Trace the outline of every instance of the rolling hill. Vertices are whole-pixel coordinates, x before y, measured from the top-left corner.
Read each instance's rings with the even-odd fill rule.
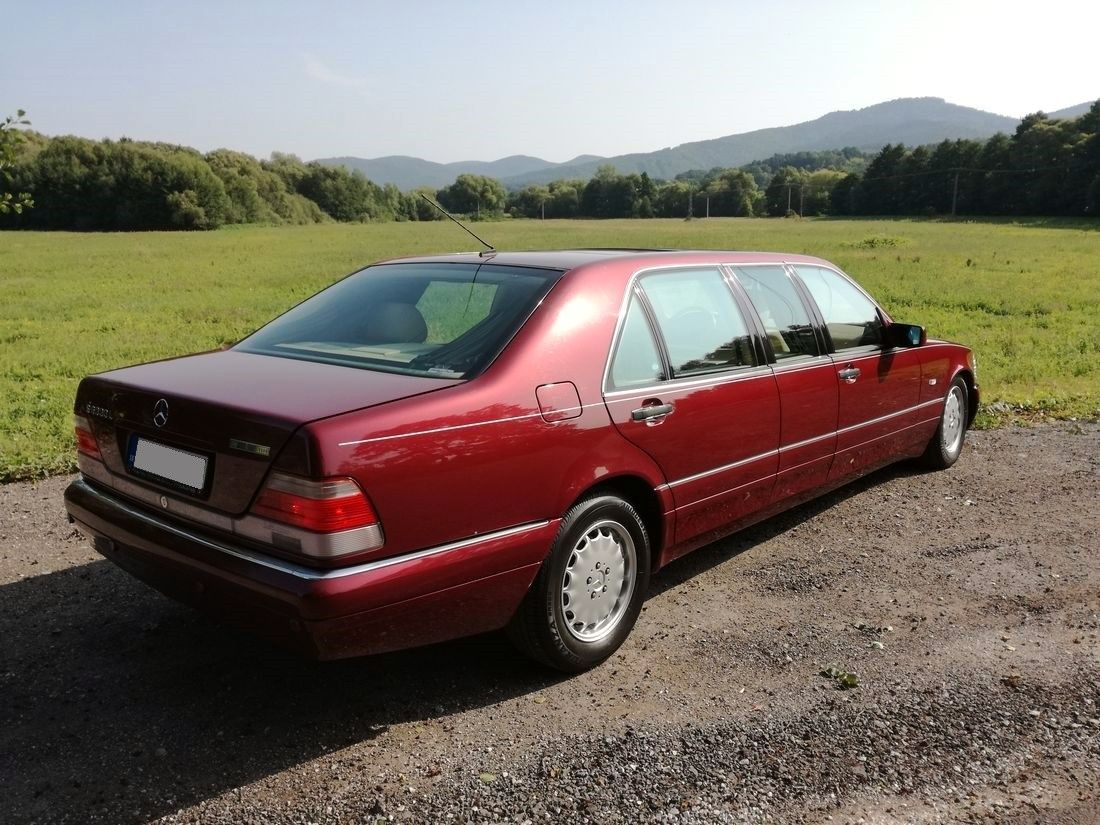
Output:
[[[408,156],[388,156],[371,159],[352,157],[342,157],[321,159],[321,163],[334,166],[339,165],[362,172],[369,179],[380,184],[392,183],[404,190],[425,186],[439,188],[451,184],[459,174],[468,173],[483,175],[503,179],[556,167],[561,165],[535,157],[516,155],[492,161],[462,161],[443,164]],[[582,156],[568,163],[590,161],[595,156]]]
[[[852,146],[872,153],[888,143],[902,143],[911,146],[961,138],[986,138],[998,132],[1012,132],[1020,120],[949,103],[939,97],[897,99],[856,110],[832,112],[813,120],[788,126],[768,128],[670,147],[651,152],[627,154],[605,158],[586,154],[560,164],[534,157],[517,155],[490,162],[468,161],[440,164],[417,158],[394,156],[372,159],[349,157],[321,159],[322,163],[357,169],[376,183],[393,183],[403,190],[425,185],[439,188],[452,182],[459,173],[474,173],[496,177],[513,189],[532,183],[543,183],[564,178],[590,178],[601,164],[612,164],[621,172],[647,172],[652,178],[667,179],[687,170],[739,166],[779,153],[836,149]],[[1086,112],[1090,102],[1051,113],[1051,117],[1074,117]]]
[[[1046,113],[1052,119],[1059,119],[1076,118],[1088,112],[1094,101],[1089,101],[1063,109]]]

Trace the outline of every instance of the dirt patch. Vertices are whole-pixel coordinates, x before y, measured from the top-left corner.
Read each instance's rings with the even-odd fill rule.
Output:
[[[1063,425],[971,433],[961,462],[945,474],[891,469],[690,555],[657,575],[639,625],[618,656],[591,673],[567,679],[526,664],[498,634],[352,662],[310,664],[223,628],[155,594],[96,556],[62,518],[61,494],[67,479],[0,486],[0,821],[14,822],[294,822],[637,822],[1092,822],[1100,820],[1100,580],[1100,426]],[[830,667],[857,674],[860,686],[845,691],[820,672]]]

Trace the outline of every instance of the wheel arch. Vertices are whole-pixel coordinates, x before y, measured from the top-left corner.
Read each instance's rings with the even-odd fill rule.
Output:
[[[978,392],[976,382],[973,373],[967,368],[962,368],[956,372],[954,377],[961,378],[964,380],[967,390],[967,428],[969,429],[975,419],[978,406]]]
[[[628,502],[638,513],[645,527],[650,545],[650,570],[655,570],[662,551],[666,543],[665,529],[667,525],[660,497],[654,488],[640,476],[627,474],[603,479],[591,485],[581,492],[567,508],[566,512],[582,500],[601,495],[614,495]]]

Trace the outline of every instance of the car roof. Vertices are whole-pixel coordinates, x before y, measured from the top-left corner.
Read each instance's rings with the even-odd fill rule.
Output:
[[[639,267],[674,264],[678,262],[696,264],[709,262],[734,264],[755,263],[810,263],[830,265],[827,261],[812,256],[788,253],[721,250],[615,248],[582,248],[557,250],[470,252],[392,259],[381,263],[491,263],[497,265],[543,268],[566,271],[588,264],[609,260],[634,260]]]

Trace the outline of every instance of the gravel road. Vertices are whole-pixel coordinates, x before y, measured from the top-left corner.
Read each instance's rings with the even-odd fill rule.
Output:
[[[499,634],[357,661],[311,664],[229,631],[165,599],[98,558],[63,518],[61,494],[68,479],[0,486],[0,822],[508,822],[1100,822],[1100,425],[1064,424],[971,433],[961,463],[943,474],[890,469],[681,560],[658,574],[638,626],[620,653],[596,671],[566,679],[525,663]],[[820,672],[830,667],[858,674],[859,686],[845,690]]]

